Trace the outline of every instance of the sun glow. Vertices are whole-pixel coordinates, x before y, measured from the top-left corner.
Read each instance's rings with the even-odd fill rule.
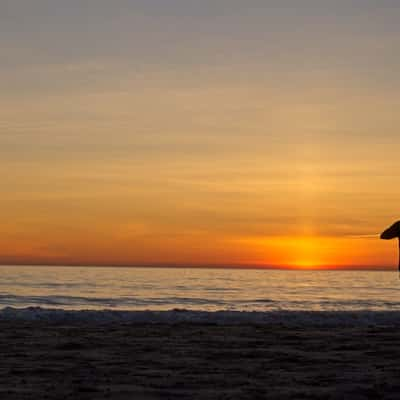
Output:
[[[329,259],[326,253],[326,246],[320,238],[308,237],[302,238],[286,239],[285,243],[289,250],[288,252],[286,264],[291,267],[306,269],[321,267],[327,263]]]
[[[257,255],[256,263],[268,266],[284,267],[292,269],[314,269],[339,268],[354,265],[358,260],[366,265],[373,265],[377,261],[370,252],[366,251],[366,239],[357,239],[341,237],[296,236],[288,237],[284,236],[277,237],[251,238],[245,240],[245,246],[252,249],[253,253]]]
[[[294,268],[303,269],[317,269],[321,267],[321,264],[317,261],[305,259],[298,259],[300,260],[296,260],[293,262],[293,266]]]

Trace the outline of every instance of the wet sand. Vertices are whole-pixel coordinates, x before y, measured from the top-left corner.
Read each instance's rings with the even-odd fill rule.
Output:
[[[0,399],[311,399],[369,399],[373,398],[396,399],[400,398],[400,335],[397,327],[349,328],[290,328],[277,325],[267,326],[224,326],[189,324],[167,325],[131,325],[125,324],[111,325],[87,324],[63,325],[40,322],[0,321]]]

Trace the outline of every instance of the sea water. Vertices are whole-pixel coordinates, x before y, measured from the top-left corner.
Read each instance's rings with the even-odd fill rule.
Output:
[[[11,307],[15,308],[38,307],[49,309],[80,310],[164,311],[169,310],[264,312],[291,311],[400,311],[400,282],[395,271],[302,271],[231,269],[157,268],[80,267],[4,266],[0,268],[0,308]]]

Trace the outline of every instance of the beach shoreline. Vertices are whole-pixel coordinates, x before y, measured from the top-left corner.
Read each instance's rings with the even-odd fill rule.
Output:
[[[398,343],[400,336],[397,326],[358,326],[327,327],[307,325],[292,327],[279,324],[263,324],[222,325],[199,323],[181,323],[171,324],[78,322],[74,323],[16,320],[0,320],[0,397],[6,399],[46,398],[51,399],[165,399],[285,399],[312,398],[338,399],[397,398],[400,390],[398,361],[400,354]]]

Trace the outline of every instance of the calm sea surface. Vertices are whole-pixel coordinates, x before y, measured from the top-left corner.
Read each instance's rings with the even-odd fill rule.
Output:
[[[91,309],[142,310],[164,310],[179,309],[212,311],[219,310],[253,311],[306,310],[326,311],[387,310],[400,310],[400,283],[397,272],[345,271],[293,271],[198,269],[124,268],[38,267],[5,267],[0,267],[0,309],[9,306],[19,308],[35,306],[73,310]]]

